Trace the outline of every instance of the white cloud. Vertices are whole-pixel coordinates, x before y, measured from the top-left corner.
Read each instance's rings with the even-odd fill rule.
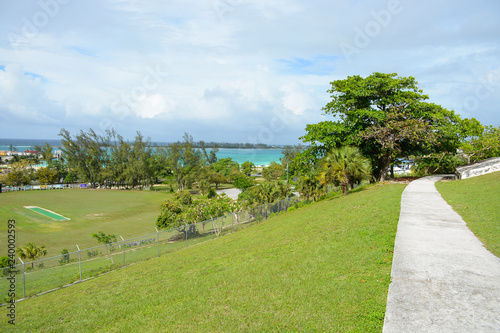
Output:
[[[158,115],[164,115],[168,114],[170,110],[174,107],[174,103],[170,101],[166,100],[164,96],[160,94],[155,94],[144,98],[139,102],[138,106],[135,111],[137,115],[143,118],[153,118]]]
[[[60,123],[65,114],[62,106],[58,103],[50,99],[42,87],[42,78],[33,74],[26,74],[20,65],[14,64],[9,64],[5,66],[4,70],[0,70],[0,109],[6,118],[14,121],[18,119],[21,121],[20,126],[22,122],[37,123],[44,125],[54,123]],[[10,126],[4,125],[6,129]]]
[[[306,109],[310,109],[315,106],[315,102],[312,97],[304,92],[304,87],[299,83],[295,81],[285,85],[280,89],[284,92],[283,101],[283,106],[290,110],[296,115],[302,115]]]
[[[329,82],[357,74],[365,76],[375,72],[395,72],[403,76],[414,76],[432,101],[488,124],[500,124],[498,69],[500,65],[500,2],[485,0],[472,3],[447,0],[439,2],[428,0],[416,2],[400,1],[400,9],[384,23],[378,15],[390,9],[388,0],[350,2],[318,0],[306,2],[295,0],[227,0],[147,2],[137,0],[79,1],[55,1],[61,4],[44,25],[32,19],[45,11],[38,2],[9,2],[1,6],[0,18],[0,66],[7,66],[0,73],[0,119],[11,124],[3,136],[22,137],[29,134],[20,130],[28,123],[58,132],[63,127],[76,131],[90,127],[115,127],[118,132],[134,133],[138,130],[160,142],[165,135],[192,130],[207,141],[214,134],[224,141],[243,141],[271,130],[274,143],[284,143],[303,134],[306,124],[322,120],[321,109],[329,100]],[[354,45],[357,32],[381,25],[348,60],[342,52],[341,41]],[[159,81],[147,81],[145,90],[134,95],[157,66],[163,75]],[[290,118],[286,131],[272,124],[284,112]],[[463,107],[466,98],[479,100],[474,107]],[[23,38],[14,46],[8,38],[15,35]],[[482,80],[489,82],[488,91],[481,88]],[[29,34],[30,24],[35,26],[37,32]],[[476,95],[478,89],[492,93]]]

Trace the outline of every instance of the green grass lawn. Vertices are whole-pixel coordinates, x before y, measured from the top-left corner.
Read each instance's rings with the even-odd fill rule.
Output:
[[[124,268],[85,282],[25,301],[16,304],[16,328],[10,327],[4,314],[0,324],[0,330],[26,332],[42,331],[59,332],[102,331],[110,332],[148,331],[187,332],[378,332],[382,330],[401,196],[404,186],[397,183],[374,187],[328,201],[319,202],[265,221],[239,232]],[[71,214],[61,211],[66,217]],[[59,212],[56,208],[46,208]]]
[[[90,235],[99,231],[123,236],[129,238],[155,232],[155,222],[159,212],[158,207],[168,196],[168,194],[143,191],[95,190],[87,189],[65,189],[55,190],[0,193],[0,256],[7,253],[7,220],[16,219],[16,247],[22,247],[28,242],[33,242],[37,245],[45,245],[48,251],[47,257],[55,256],[61,254],[62,249],[66,248],[71,252],[77,250],[75,243],[82,248],[92,247],[99,244]],[[47,209],[72,219],[68,221],[57,221],[24,208],[24,206],[36,206]]]
[[[464,220],[471,231],[481,240],[488,250],[500,258],[500,172],[496,172],[490,174],[457,181],[436,183],[436,186],[443,197]]]

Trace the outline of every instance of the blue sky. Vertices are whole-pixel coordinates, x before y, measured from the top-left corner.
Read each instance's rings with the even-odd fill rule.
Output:
[[[91,128],[99,132],[111,128],[131,140],[137,131],[155,141],[177,141],[188,131],[195,140],[276,144],[297,144],[307,124],[332,119],[322,115],[321,109],[329,100],[329,82],[352,75],[367,76],[374,72],[397,73],[401,76],[414,76],[432,102],[454,110],[463,117],[474,117],[488,125],[500,126],[500,4],[497,0],[469,1],[361,0],[357,1],[239,0],[171,0],[167,1],[97,0],[30,0],[24,1],[0,1],[0,122],[3,138],[56,139],[61,127],[74,133]]]

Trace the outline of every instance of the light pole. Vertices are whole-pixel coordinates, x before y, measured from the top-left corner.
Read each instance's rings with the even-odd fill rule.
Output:
[[[287,175],[287,187],[289,183],[288,176],[288,162],[287,165],[287,169],[286,167]]]

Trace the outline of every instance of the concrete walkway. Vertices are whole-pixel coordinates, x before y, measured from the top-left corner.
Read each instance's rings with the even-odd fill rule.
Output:
[[[238,196],[241,192],[241,190],[235,188],[231,188],[229,189],[221,190],[217,190],[216,193],[220,195],[220,194],[224,193],[229,197],[234,200],[237,200],[238,198]]]
[[[383,332],[387,333],[416,332],[500,332],[500,259],[489,252],[467,227],[463,220],[444,200],[433,184],[442,177],[430,176],[411,182],[403,192],[400,217],[397,232],[392,270],[392,281],[390,285]]]

